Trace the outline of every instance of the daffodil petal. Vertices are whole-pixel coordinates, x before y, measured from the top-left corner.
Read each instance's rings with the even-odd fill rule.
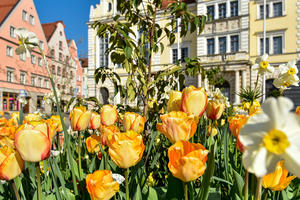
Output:
[[[300,161],[298,152],[300,151],[299,149],[299,145],[298,147],[293,145],[286,149],[285,154],[284,152],[283,158],[285,161],[285,166],[288,171],[294,174],[299,178],[300,176],[300,170],[299,172],[300,166]]]

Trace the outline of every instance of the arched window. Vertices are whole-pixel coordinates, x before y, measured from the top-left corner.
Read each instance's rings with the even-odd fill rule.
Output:
[[[266,80],[266,97],[276,97],[280,96],[280,92],[273,84],[274,79],[270,79]]]
[[[112,3],[110,1],[108,4],[108,11],[109,13],[112,9]]]
[[[102,104],[108,104],[109,94],[109,92],[107,88],[103,87],[101,87],[100,90],[100,99]]]

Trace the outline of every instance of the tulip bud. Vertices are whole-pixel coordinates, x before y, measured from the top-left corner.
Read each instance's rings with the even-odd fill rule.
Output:
[[[171,91],[169,95],[169,100],[167,106],[167,111],[169,112],[176,111],[180,111],[181,109],[182,93],[179,91]]]
[[[187,182],[195,180],[201,176],[204,172],[206,168],[205,164],[207,159],[207,156],[209,151],[204,148],[201,144],[196,144],[190,143],[187,141],[178,141],[169,148],[168,153],[169,160],[168,167],[174,177],[178,178],[183,181]]]
[[[59,132],[62,132],[63,130],[62,124],[60,118],[60,116],[58,115],[52,115],[50,119],[54,122],[55,126],[57,126],[57,130],[55,131]]]
[[[11,180],[21,174],[24,168],[24,162],[21,157],[19,153],[12,148],[7,146],[2,146],[0,149],[0,179],[3,180]]]
[[[125,131],[133,130],[134,131],[138,133],[140,133],[144,130],[145,118],[140,115],[136,113],[131,112],[127,112],[124,114],[123,121],[123,126]]]
[[[82,131],[89,127],[88,126],[90,121],[91,116],[91,112],[89,111],[87,111],[86,107],[82,106],[78,107],[75,107],[71,112],[69,117],[71,122],[71,127],[73,130],[74,131]]]
[[[102,125],[103,123],[105,126],[109,126],[114,124],[118,119],[118,112],[115,106],[114,106],[107,104],[108,105],[104,105],[101,109],[101,113],[100,113]]]
[[[185,88],[184,88],[182,92],[182,99],[181,110],[189,115],[193,114],[194,115],[200,117],[202,116],[206,108],[208,99],[204,88],[200,87],[201,88],[195,88],[194,86],[190,86]]]
[[[95,130],[99,128],[101,123],[100,115],[98,113],[94,112],[92,112],[91,118],[89,124],[89,129],[94,130]]]
[[[263,182],[262,184],[264,188],[268,188],[274,191],[281,191],[288,187],[292,180],[296,178],[296,176],[291,176],[287,177],[289,172],[288,171],[285,167],[284,164],[284,160],[282,160],[277,163],[277,164],[274,172],[268,174],[263,177]]]
[[[143,139],[142,136],[134,131],[126,131],[128,132],[113,134],[115,135],[108,135],[108,140],[109,154],[114,163],[121,168],[128,168],[135,165],[141,160],[145,147],[143,143]]]
[[[173,112],[163,115],[160,116],[162,123],[157,123],[156,128],[157,126],[157,130],[164,134],[170,141],[172,143],[182,140],[188,141],[195,133],[197,129],[198,119],[193,116],[189,116],[185,113],[180,111],[176,112],[177,111],[173,111]]]
[[[208,118],[212,120],[218,120],[221,116],[225,108],[225,105],[212,100],[209,100],[207,106],[206,110],[207,118]]]
[[[119,184],[115,181],[113,180],[111,171],[107,170],[99,170],[97,171],[96,171],[92,174],[88,174],[86,178],[86,186],[92,200],[108,200],[116,194],[119,190]]]
[[[15,145],[23,160],[31,162],[38,162],[48,158],[50,155],[50,151],[52,139],[56,132],[56,127],[51,124],[44,121],[32,121],[24,124],[19,127],[16,132],[15,139]]]

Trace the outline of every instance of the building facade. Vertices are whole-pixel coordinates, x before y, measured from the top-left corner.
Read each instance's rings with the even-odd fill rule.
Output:
[[[24,106],[24,113],[34,112],[38,110],[50,113],[52,105],[46,105],[44,99],[44,95],[51,92],[51,85],[45,63],[43,62],[41,54],[36,47],[28,58],[25,54],[18,55],[14,52],[18,46],[18,37],[16,34],[16,28],[25,28],[31,32],[35,33],[39,41],[39,44],[47,57],[48,62],[51,70],[52,65],[61,67],[61,79],[55,72],[55,82],[61,86],[61,88],[66,87],[65,92],[68,95],[81,95],[81,78],[77,78],[82,75],[81,68],[77,53],[77,49],[76,45],[73,41],[68,44],[65,35],[63,22],[55,23],[55,29],[48,29],[41,25],[37,11],[34,4],[33,0],[1,0],[0,3],[0,89],[0,109],[8,113],[18,111],[21,107],[19,100],[21,96],[26,98],[27,102]],[[66,64],[68,67],[63,78],[63,68]],[[53,49],[57,52],[52,57]],[[67,101],[69,97],[62,100]]]

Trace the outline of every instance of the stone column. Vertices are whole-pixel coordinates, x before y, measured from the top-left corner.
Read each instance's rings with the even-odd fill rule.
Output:
[[[214,3],[216,4],[214,6],[216,7],[214,7],[215,11],[214,15],[215,13],[214,19],[219,19],[219,14],[218,10],[219,12],[218,7],[218,3]]]
[[[240,90],[239,75],[239,71],[235,71],[235,100],[234,104],[237,105],[240,103],[240,99],[238,93],[239,95]]]
[[[201,75],[200,73],[197,77],[198,81],[197,79],[197,87],[201,87],[202,85],[202,80]]]
[[[231,15],[230,10],[230,2],[228,1],[226,1],[226,16],[227,18],[230,17],[230,13]]]
[[[247,85],[246,84],[247,81],[246,76],[246,72],[244,69],[242,72],[242,87],[243,89],[246,88]]]

